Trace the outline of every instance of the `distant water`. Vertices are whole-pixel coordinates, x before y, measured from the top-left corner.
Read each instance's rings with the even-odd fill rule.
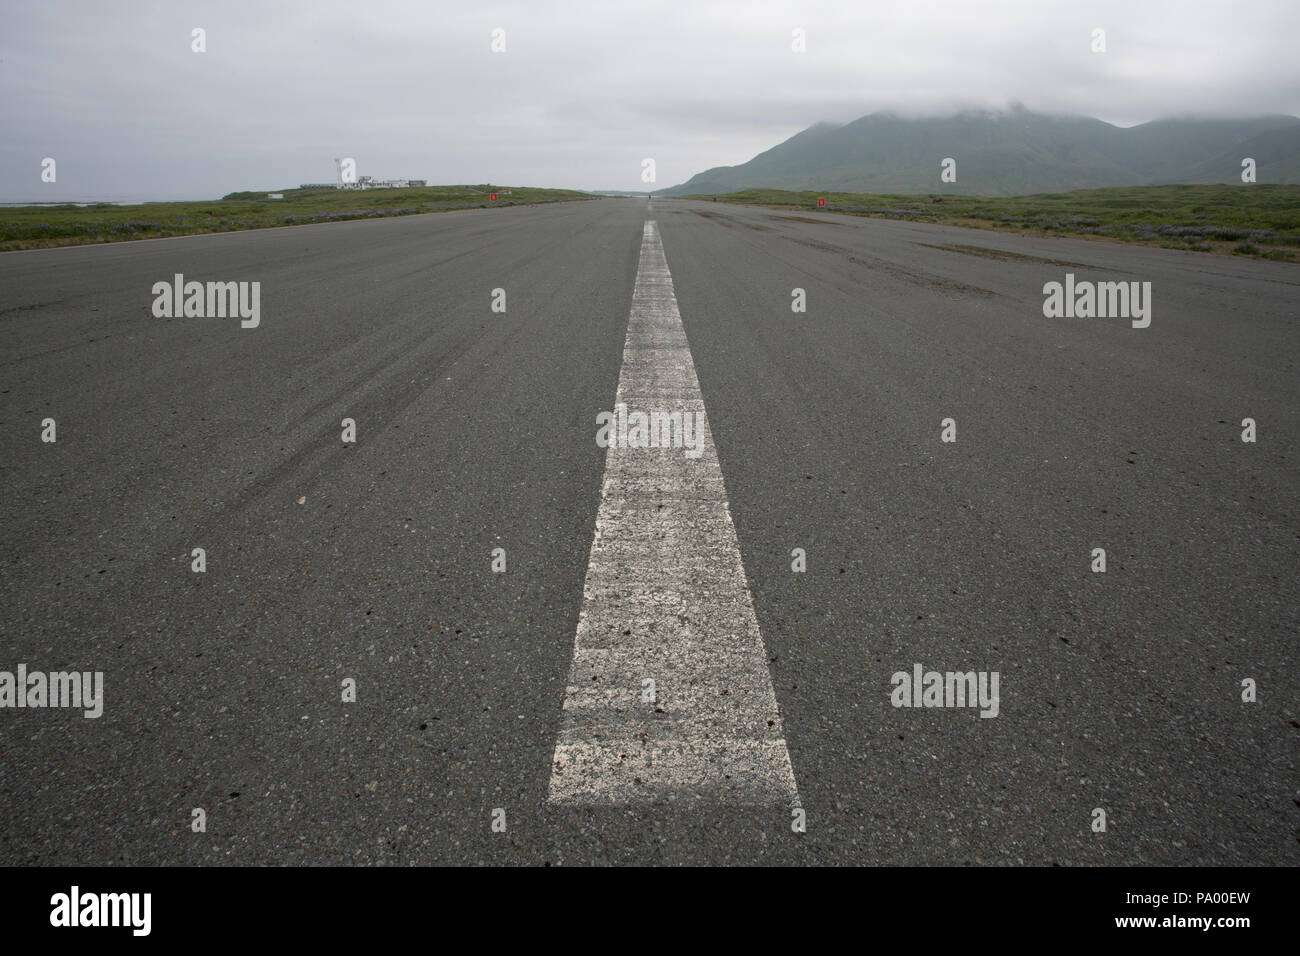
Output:
[[[72,205],[82,207],[94,205],[115,205],[119,206],[140,205],[145,204],[139,201],[129,202],[105,200],[95,200],[91,201],[63,201],[59,202],[43,201],[21,202],[0,202],[0,207],[50,206]]]

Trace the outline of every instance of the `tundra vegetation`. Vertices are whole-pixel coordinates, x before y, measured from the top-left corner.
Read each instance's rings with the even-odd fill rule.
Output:
[[[481,185],[471,186],[440,186],[368,190],[308,189],[282,189],[283,199],[268,199],[268,192],[234,192],[216,201],[157,202],[129,205],[102,204],[17,206],[0,208],[0,251],[120,241],[436,212],[457,209],[542,203],[594,198],[573,190]],[[489,198],[493,192],[499,194],[496,203]]]
[[[812,210],[862,216],[966,226],[1039,235],[1073,235],[1148,244],[1189,251],[1225,253],[1294,262],[1300,261],[1300,185],[1256,184],[1231,185],[1170,185],[1101,188],[1037,195],[994,197],[846,193],[752,189],[717,196],[718,202],[762,205],[785,210]],[[826,198],[825,208],[818,209],[817,198]],[[697,195],[690,198],[713,199],[713,195]]]

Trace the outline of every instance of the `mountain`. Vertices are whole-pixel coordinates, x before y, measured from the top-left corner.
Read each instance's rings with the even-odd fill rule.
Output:
[[[1300,117],[1268,116],[1237,120],[1174,118],[1123,129],[1094,118],[1037,114],[1019,106],[1003,112],[968,111],[946,118],[906,119],[891,113],[875,113],[843,125],[818,123],[739,166],[710,168],[678,186],[658,191],[663,195],[714,194],[753,188],[888,193],[953,193],[987,195],[1015,195],[1100,187],[1180,183],[1239,183],[1243,156],[1256,159],[1258,182],[1300,183]],[[948,156],[956,160],[957,182],[941,183],[939,166]]]

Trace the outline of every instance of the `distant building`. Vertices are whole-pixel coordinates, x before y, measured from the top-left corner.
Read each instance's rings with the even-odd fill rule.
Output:
[[[422,187],[427,186],[427,181],[422,179],[403,179],[377,180],[370,176],[360,176],[356,182],[332,183],[315,183],[301,184],[299,189],[340,189],[359,190],[386,188],[399,188]]]
[[[282,193],[268,193],[267,196],[268,199],[283,199],[284,197]]]

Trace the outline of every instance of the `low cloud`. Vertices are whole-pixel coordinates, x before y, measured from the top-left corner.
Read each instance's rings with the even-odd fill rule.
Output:
[[[456,181],[639,190],[642,157],[656,159],[659,187],[675,184],[710,166],[737,164],[819,120],[844,122],[880,109],[927,116],[964,108],[1004,108],[1015,100],[1035,111],[1092,115],[1123,126],[1171,115],[1234,116],[1300,112],[1300,70],[1293,49],[1300,7],[1290,2],[1253,3],[1247,13],[1224,4],[1100,2],[1070,4],[926,2],[886,5],[852,3],[659,3],[598,7],[576,2],[470,4],[159,2],[120,6],[77,1],[17,5],[8,10],[0,51],[5,136],[0,144],[3,201],[113,199],[211,198],[232,190],[272,188],[333,179],[335,156],[355,156],[362,174]],[[40,182],[41,159],[58,159],[58,181]],[[205,29],[207,52],[191,52],[191,30]],[[1106,30],[1106,53],[1089,50],[1094,28]],[[505,30],[506,53],[490,51],[494,28]],[[791,50],[794,28],[806,31],[806,53]]]

